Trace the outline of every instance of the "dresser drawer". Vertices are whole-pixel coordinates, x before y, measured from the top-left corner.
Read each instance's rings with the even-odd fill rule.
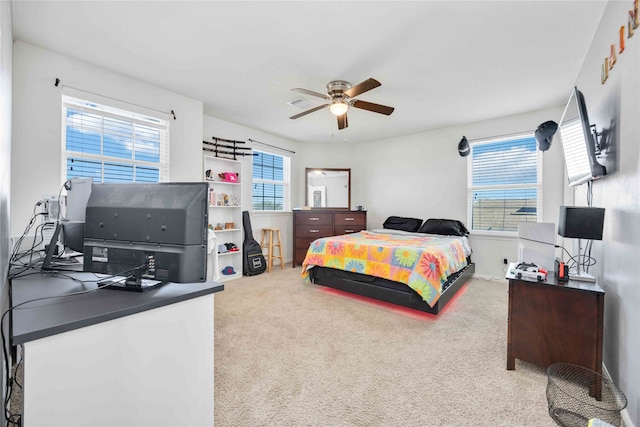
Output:
[[[313,213],[296,213],[295,220],[296,226],[313,225],[333,225],[333,213]]]
[[[299,225],[299,223],[296,227],[296,237],[311,237],[314,239],[322,237],[330,236],[334,234],[333,225],[309,224]]]
[[[360,225],[366,227],[366,217],[365,213],[361,212],[347,212],[343,213],[335,213],[335,225],[340,226],[344,225],[347,226],[356,225]]]
[[[310,245],[314,240],[326,237],[348,234],[358,232],[366,229],[366,211],[351,211],[343,209],[335,210],[296,210],[293,214],[294,221],[293,228],[294,233],[293,240],[293,267],[302,263]]]
[[[363,225],[351,224],[353,225],[348,225],[340,226],[336,225],[334,229],[336,235],[342,235],[346,234],[355,233],[364,230],[366,227]]]

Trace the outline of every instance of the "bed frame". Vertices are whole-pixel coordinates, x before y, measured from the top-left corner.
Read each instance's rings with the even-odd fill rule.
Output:
[[[462,286],[471,278],[475,271],[475,264],[470,262],[465,268],[451,275],[443,287],[443,292],[434,306],[430,307],[416,292],[406,285],[383,279],[375,279],[359,273],[346,272],[324,267],[315,266],[308,272],[312,283],[383,301],[437,315],[453,297]]]

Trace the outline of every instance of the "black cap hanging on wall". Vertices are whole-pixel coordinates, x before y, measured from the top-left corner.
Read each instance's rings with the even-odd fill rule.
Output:
[[[458,144],[458,151],[461,157],[469,156],[470,152],[470,147],[467,139],[464,135]]]
[[[538,126],[535,132],[535,137],[538,143],[538,149],[541,151],[545,151],[549,149],[552,141],[552,139],[557,130],[558,126],[556,122],[552,121],[546,121]]]

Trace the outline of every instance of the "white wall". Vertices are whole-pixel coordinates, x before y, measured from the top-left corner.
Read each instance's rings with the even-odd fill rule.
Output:
[[[609,1],[576,81],[577,86],[584,94],[591,123],[596,125],[599,132],[605,128],[613,131],[613,140],[616,147],[618,164],[612,174],[593,182],[593,206],[606,208],[602,242],[594,242],[592,254],[598,262],[589,273],[596,275],[605,292],[604,349],[604,364],[615,382],[625,394],[628,400],[627,414],[635,425],[640,425],[640,334],[636,331],[640,321],[640,286],[638,282],[638,262],[640,255],[640,29],[636,29],[633,37],[625,40],[625,51],[619,54],[615,66],[609,73],[609,78],[603,86],[600,80],[601,65],[609,54],[611,44],[619,45],[619,27],[627,25],[628,12],[633,6],[633,1]],[[575,205],[586,205],[586,184],[573,189],[566,188],[567,200],[575,198]]]
[[[34,205],[43,195],[58,194],[63,181],[61,161],[62,109],[61,98],[64,85],[164,112],[174,111],[178,120],[170,119],[170,181],[201,181],[202,157],[201,143],[202,137],[203,103],[90,65],[74,59],[17,40],[14,45],[13,112],[13,135],[11,159],[12,168],[11,177],[11,236],[20,235],[31,217]],[[61,80],[61,86],[55,87],[54,82],[57,77]]]
[[[299,206],[303,201],[304,192],[301,198],[299,194],[304,189],[304,164],[300,163],[299,153],[302,147],[300,143],[216,118],[205,114],[203,122],[203,139],[211,142],[213,137],[232,140],[246,141],[250,139],[281,148],[280,150],[256,143],[248,143],[247,145],[261,151],[291,157],[291,206]],[[242,201],[243,209],[250,212],[253,236],[259,243],[263,227],[281,228],[282,247],[284,259],[287,264],[293,260],[292,242],[292,215],[290,211],[282,213],[268,212],[252,212],[251,205],[252,194],[251,189],[251,180],[242,177],[252,177],[252,162],[251,157],[238,158],[242,163],[241,179],[242,185]]]
[[[484,138],[535,130],[538,125],[548,120],[559,121],[563,109],[559,107],[545,110],[390,139],[352,145],[346,157],[351,159],[348,165],[352,167],[352,205],[362,204],[368,212],[368,228],[381,228],[384,220],[392,215],[422,218],[448,218],[460,220],[467,224],[467,158],[460,157],[457,151],[457,144],[464,134],[470,141]],[[474,232],[470,239],[474,251],[473,258],[476,263],[476,276],[504,278],[503,253],[515,262],[517,255],[517,245],[515,236],[499,236]],[[555,140],[551,147],[543,156],[543,206],[541,222],[557,222],[558,208],[562,200],[562,183],[564,167],[559,142]]]
[[[5,281],[9,265],[9,258],[11,250],[10,243],[10,218],[9,213],[10,209],[11,157],[11,124],[12,110],[11,106],[12,98],[12,58],[13,46],[12,23],[12,2],[0,1],[0,279],[0,311],[4,312],[9,306],[8,292],[8,285]],[[2,365],[1,372],[2,385],[4,384],[6,375],[3,353],[0,359]],[[8,325],[5,321],[5,336],[8,336]],[[4,387],[0,393],[4,402],[5,393]]]
[[[0,2],[0,277],[5,278],[8,268],[8,261],[10,253],[10,222],[9,217],[10,202],[9,198],[11,178],[11,154],[12,80],[12,57],[13,47],[12,24],[12,2]],[[4,303],[5,287],[4,279],[2,279],[0,296],[2,303],[2,311],[6,308]]]

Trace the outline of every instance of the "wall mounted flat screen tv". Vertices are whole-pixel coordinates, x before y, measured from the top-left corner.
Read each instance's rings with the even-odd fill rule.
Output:
[[[598,162],[596,155],[598,150],[595,137],[589,121],[584,95],[575,87],[572,92],[563,114],[559,127],[568,179],[570,186],[575,186],[606,175],[606,168]]]

